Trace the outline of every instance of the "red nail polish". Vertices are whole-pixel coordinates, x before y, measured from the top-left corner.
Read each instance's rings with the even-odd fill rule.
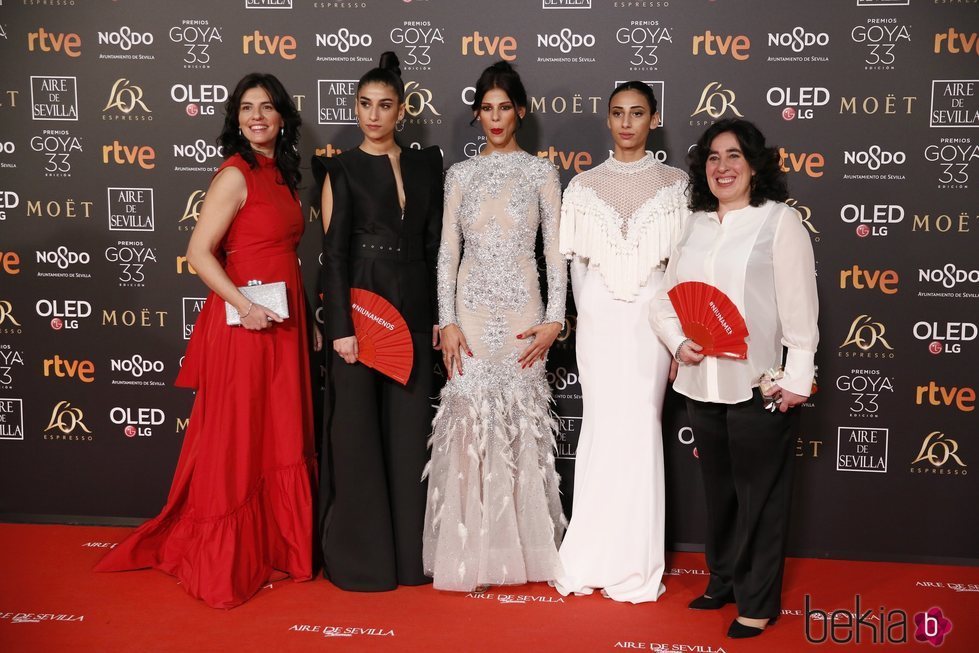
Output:
[[[523,335],[521,334],[519,334],[515,337],[518,339],[523,339]]]

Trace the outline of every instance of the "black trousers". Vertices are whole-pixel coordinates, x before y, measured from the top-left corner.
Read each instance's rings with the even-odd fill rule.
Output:
[[[774,619],[780,614],[780,600],[791,497],[798,409],[771,413],[763,408],[764,400],[756,388],[750,400],[732,405],[687,400],[688,411],[698,452],[706,499],[707,525],[705,547],[707,565],[711,575],[706,594],[712,597],[734,596],[740,615],[747,618]]]
[[[380,591],[395,589],[398,585],[418,585],[432,582],[422,571],[422,535],[428,485],[420,480],[428,457],[427,445],[433,414],[434,379],[431,334],[413,334],[414,363],[407,387],[359,363],[349,365],[332,349],[329,353],[328,405],[322,450],[320,496],[324,576],[343,590]]]

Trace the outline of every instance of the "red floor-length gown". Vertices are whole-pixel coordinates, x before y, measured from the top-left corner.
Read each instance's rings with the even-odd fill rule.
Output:
[[[311,391],[308,371],[306,305],[296,253],[304,225],[300,206],[285,184],[277,183],[278,173],[274,160],[256,154],[259,166],[254,170],[236,154],[222,165],[238,167],[247,181],[247,200],[235,217],[222,244],[227,274],[238,287],[251,280],[286,281],[291,318],[260,332],[226,325],[224,300],[211,292],[195,326],[176,385],[198,389],[166,506],[158,516],[144,523],[99,562],[95,571],[117,571],[153,567],[177,577],[189,593],[215,608],[231,608],[244,602],[262,587],[275,570],[287,573],[298,582],[312,577],[312,487],[317,481],[313,445]]]

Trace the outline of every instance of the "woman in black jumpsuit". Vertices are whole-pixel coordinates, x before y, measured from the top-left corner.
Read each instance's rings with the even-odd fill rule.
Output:
[[[344,590],[380,591],[432,582],[423,574],[421,548],[427,486],[420,481],[427,458],[426,441],[431,429],[434,370],[433,350],[438,344],[435,274],[442,215],[442,160],[439,148],[403,149],[394,140],[395,124],[404,117],[404,90],[396,55],[385,52],[379,66],[360,79],[357,92],[357,118],[365,137],[361,145],[334,158],[316,157],[312,170],[322,187],[324,234],[322,279],[325,335],[334,352],[328,354],[325,428],[321,466],[321,530],[325,577]],[[362,288],[378,294],[394,305],[405,319],[412,336],[415,361],[406,387],[357,362],[358,347],[352,326],[350,288]]]

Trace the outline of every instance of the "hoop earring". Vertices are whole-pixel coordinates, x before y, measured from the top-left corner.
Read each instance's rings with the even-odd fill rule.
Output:
[[[396,131],[400,133],[401,132],[403,131],[406,125],[406,119],[403,118],[396,122]]]
[[[283,136],[284,136],[284,127],[280,127],[280,137]]]
[[[239,133],[239,137],[243,138],[243,133],[240,127],[239,127],[238,131]]]

